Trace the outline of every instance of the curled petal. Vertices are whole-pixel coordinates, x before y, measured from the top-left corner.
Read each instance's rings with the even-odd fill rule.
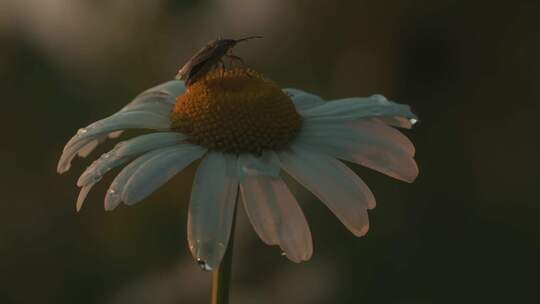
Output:
[[[122,201],[121,195],[124,189],[126,184],[132,176],[134,172],[138,170],[141,166],[149,160],[156,156],[175,149],[170,147],[169,147],[155,150],[144,154],[133,161],[123,168],[120,172],[115,178],[107,191],[105,198],[104,204],[105,210],[109,211],[115,209]]]
[[[129,112],[119,113],[96,122],[85,128],[79,130],[75,136],[66,144],[57,169],[59,173],[63,173],[69,170],[71,162],[78,152],[91,142],[103,136],[107,136],[112,132],[128,129],[145,129],[168,130],[170,123],[170,118],[148,112],[142,111]]]
[[[160,132],[139,136],[129,140],[118,143],[112,150],[104,154],[90,165],[80,177],[77,183],[78,186],[83,186],[90,183],[94,183],[100,180],[106,172],[146,152],[173,145],[181,143],[186,137],[185,135],[175,132]]]
[[[96,148],[102,143],[106,140],[107,136],[103,136],[93,140],[88,143],[78,151],[78,156],[82,158],[86,158]]]
[[[132,205],[141,201],[194,161],[200,158],[207,151],[204,148],[188,144],[183,144],[174,147],[171,151],[162,153],[150,159],[140,166],[133,174],[126,184],[122,193],[122,200],[128,205]]]
[[[141,97],[147,95],[163,95],[163,96],[167,95],[173,98],[168,99],[168,103],[174,103],[177,96],[183,93],[186,89],[184,82],[179,80],[173,80],[160,84],[145,91],[137,97]]]
[[[159,101],[147,101],[149,102],[134,104],[130,104],[121,110],[119,113],[122,113],[136,111],[144,111],[159,115],[166,117],[169,117],[173,107],[173,104]]]
[[[140,94],[133,100],[119,111],[115,114],[129,112],[147,112],[162,116],[167,117],[176,101],[176,97],[184,92],[186,88],[182,81],[172,80],[149,89]],[[94,138],[78,149],[77,154],[81,157],[86,157],[100,144],[104,142],[108,138],[116,138],[122,134],[122,129],[108,133],[104,132],[98,136],[93,136]],[[62,173],[69,170],[70,164],[75,155],[66,156],[62,162],[62,166],[59,165],[58,172]],[[68,148],[68,145],[74,145],[72,137],[71,144],[69,142],[64,149],[65,152]],[[81,129],[82,133],[93,125],[91,125],[86,128]],[[114,117],[115,115],[110,116]]]
[[[76,211],[79,212],[82,207],[83,204],[86,199],[89,192],[94,185],[95,184],[90,184],[81,188],[79,195],[77,199],[76,206]]]

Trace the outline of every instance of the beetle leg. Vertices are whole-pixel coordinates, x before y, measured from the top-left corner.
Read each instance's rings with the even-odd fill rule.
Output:
[[[220,58],[218,61],[218,62],[220,69],[220,85],[224,77],[225,69],[225,62]]]
[[[231,65],[232,67],[232,63],[235,61],[237,61],[241,63],[242,67],[245,67],[246,65],[242,58],[238,56],[231,54],[227,54],[226,57],[230,59]]]

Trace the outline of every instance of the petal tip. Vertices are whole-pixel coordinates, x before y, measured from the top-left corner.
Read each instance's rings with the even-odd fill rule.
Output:
[[[107,191],[104,201],[104,207],[105,211],[111,211],[118,207],[121,202],[121,200],[120,196],[114,188],[109,188]]]
[[[403,181],[407,182],[408,183],[412,183],[416,181],[416,180],[419,176],[419,170],[417,166],[416,165],[416,169],[414,173],[408,176],[404,176]]]
[[[113,211],[117,206],[118,205],[109,204],[111,203],[107,204],[107,202],[104,206],[104,210],[108,212],[111,211]]]
[[[356,231],[353,231],[353,234],[358,237],[363,237],[368,233],[369,229],[369,224],[365,225],[363,227]]]
[[[415,175],[417,176],[409,177],[408,178],[403,180],[404,182],[409,183],[414,183],[416,180],[418,176],[419,175]]]
[[[70,170],[70,165],[67,165],[61,162],[60,162],[57,167],[57,173],[59,174],[63,174]]]

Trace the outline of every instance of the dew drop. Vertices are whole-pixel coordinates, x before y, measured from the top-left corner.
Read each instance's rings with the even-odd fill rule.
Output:
[[[111,153],[105,153],[103,154],[102,154],[101,158],[106,159],[110,158],[111,157]]]
[[[386,101],[386,98],[382,95],[378,94],[374,94],[373,96],[372,94],[372,98],[380,102],[382,102]]]
[[[77,135],[83,135],[87,133],[89,131],[85,128],[82,128],[77,131]]]
[[[117,191],[115,190],[117,189],[110,188],[107,192],[107,196],[110,197],[111,200],[115,201],[118,197],[119,195]]]
[[[286,252],[281,252],[281,256],[287,256]]]
[[[117,190],[112,188],[107,189],[107,193],[105,199],[105,210],[109,211],[114,209],[118,204],[120,201],[120,196]]]
[[[209,266],[206,262],[201,259],[197,259],[197,263],[202,270],[207,271],[211,271],[213,270],[212,267]]]
[[[415,124],[419,121],[418,120],[414,118],[411,118],[410,121],[410,123],[414,125]]]

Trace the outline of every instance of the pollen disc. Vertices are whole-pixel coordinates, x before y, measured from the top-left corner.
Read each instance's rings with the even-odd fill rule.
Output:
[[[290,97],[274,84],[260,74],[252,70],[243,68],[238,68],[229,70],[215,69],[189,87],[186,92],[178,97],[175,106],[171,115],[172,129],[187,135],[189,141],[209,149],[231,153],[247,153],[260,154],[264,149],[275,150],[280,150],[284,148],[301,128],[301,117],[298,113]]]

